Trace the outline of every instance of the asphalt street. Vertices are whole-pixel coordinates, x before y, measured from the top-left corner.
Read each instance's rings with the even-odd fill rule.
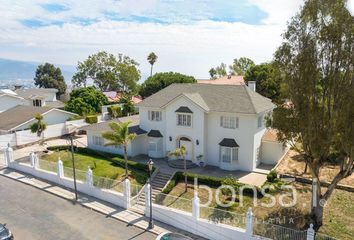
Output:
[[[156,239],[155,235],[133,226],[127,226],[127,224],[88,209],[78,204],[73,203],[35,188],[5,177],[0,176],[0,223],[7,223],[8,228],[13,232],[16,240],[82,240],[90,239],[105,240],[145,240]]]

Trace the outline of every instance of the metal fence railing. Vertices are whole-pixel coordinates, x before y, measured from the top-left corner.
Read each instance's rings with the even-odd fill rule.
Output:
[[[123,182],[121,181],[116,180],[108,178],[97,176],[93,176],[93,185],[96,187],[104,189],[107,189],[118,192],[123,193]]]
[[[86,172],[75,168],[75,171],[76,179],[80,181],[86,181]],[[74,177],[74,175],[73,168],[65,167],[63,167],[64,177],[65,177],[73,179]]]
[[[38,165],[40,169],[52,172],[57,172],[57,163],[55,162],[53,162],[45,160],[38,158]]]
[[[306,240],[307,238],[307,230],[297,230],[285,227],[278,225],[262,222],[254,222],[253,229],[253,234],[259,236],[269,238],[275,240]]]
[[[192,201],[189,199],[187,199],[175,196],[160,193],[155,196],[155,198],[154,203],[160,205],[176,209],[191,213],[192,211]]]
[[[211,222],[215,223],[219,223],[229,225],[234,227],[245,228],[246,226],[246,216],[242,214],[239,214],[221,209],[201,206],[200,209],[200,218],[205,219]]]
[[[319,233],[316,233],[315,238],[315,240],[336,240],[336,238],[323,234]]]

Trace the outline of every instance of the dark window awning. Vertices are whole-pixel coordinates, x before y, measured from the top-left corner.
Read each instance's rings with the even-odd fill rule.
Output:
[[[185,106],[182,106],[178,108],[175,112],[184,113],[193,113],[189,108]]]
[[[235,140],[233,139],[228,138],[224,138],[219,144],[220,146],[229,147],[239,147],[239,146]]]
[[[160,138],[164,136],[159,132],[161,131],[155,130],[151,130],[147,135],[147,136],[152,137]]]
[[[137,126],[129,126],[128,130],[129,134],[132,134],[133,133],[137,135],[141,135],[147,133],[147,132],[139,127],[139,125],[135,125]]]

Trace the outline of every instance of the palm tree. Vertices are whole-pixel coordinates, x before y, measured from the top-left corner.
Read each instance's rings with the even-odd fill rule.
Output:
[[[129,127],[130,121],[126,122],[119,123],[115,122],[110,123],[109,126],[112,130],[113,131],[102,132],[102,137],[109,141],[104,145],[107,146],[123,146],[124,150],[125,168],[125,177],[127,180],[128,176],[128,158],[127,149],[129,144],[136,136],[136,134],[130,134],[129,131]]]
[[[41,114],[37,114],[36,116],[35,114],[35,119],[38,121],[30,125],[30,129],[32,133],[36,133],[39,138],[46,129],[47,128],[47,124],[43,122],[43,116]]]
[[[154,63],[156,62],[158,57],[157,56],[154,52],[152,52],[148,55],[147,59],[151,66],[151,71],[150,76],[152,76],[152,72]]]
[[[181,156],[183,158],[184,168],[185,184],[185,192],[187,192],[187,172],[186,163],[186,159],[185,157],[187,152],[187,148],[183,145],[179,148],[177,148],[173,151],[168,154],[171,156],[175,156],[178,160]]]

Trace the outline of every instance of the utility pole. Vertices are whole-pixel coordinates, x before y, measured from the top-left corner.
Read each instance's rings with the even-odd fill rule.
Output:
[[[74,153],[73,138],[73,134],[71,134],[70,136],[71,148],[72,158],[73,172],[74,184],[75,198],[77,202],[78,199],[77,188],[76,179],[76,175],[75,162]]]

